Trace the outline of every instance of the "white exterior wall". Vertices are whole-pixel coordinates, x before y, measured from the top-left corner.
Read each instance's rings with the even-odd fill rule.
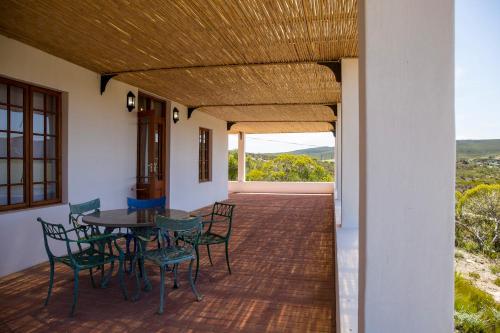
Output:
[[[360,237],[360,332],[407,333],[453,333],[453,273],[455,148],[454,121],[454,0],[432,1],[394,0],[376,1],[361,0],[359,13],[360,27]]]
[[[67,142],[68,151],[67,194],[69,201],[77,203],[99,197],[104,210],[125,207],[127,196],[133,194],[130,190],[135,183],[136,161],[137,114],[128,112],[125,105],[127,92],[132,91],[137,97],[137,88],[111,79],[105,92],[101,97],[99,75],[95,73],[26,45],[0,35],[0,75],[67,93],[68,99],[67,124],[63,124],[67,130],[69,138]],[[69,210],[67,203],[41,208],[29,209],[0,213],[0,253],[4,254],[0,262],[0,276],[22,269],[47,260],[41,228],[36,218],[40,216],[48,221],[61,223],[67,226]],[[57,247],[59,253],[65,252],[65,244],[58,242]]]
[[[170,207],[185,210],[193,210],[228,198],[228,148],[227,122],[208,115],[199,111],[194,111],[190,119],[187,119],[187,108],[172,101],[171,108],[177,107],[180,112],[180,120],[175,124],[171,121],[170,158]],[[198,143],[200,126],[212,130],[212,181],[199,183],[199,147]]]
[[[241,182],[229,181],[228,186],[229,192],[252,193],[287,193],[294,194],[292,193],[309,194],[333,194],[335,189],[335,183],[331,182],[275,182],[257,181]]]
[[[357,228],[359,224],[359,88],[358,65],[358,59],[350,58],[342,59],[341,65],[342,75],[342,109],[341,124],[342,148],[341,166],[342,170],[341,179],[342,186],[341,193],[341,204],[342,228]]]

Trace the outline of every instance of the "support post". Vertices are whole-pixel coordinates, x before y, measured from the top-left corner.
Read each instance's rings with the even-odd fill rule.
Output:
[[[389,0],[379,1],[359,0],[360,108],[360,173],[359,332],[453,333],[454,293],[454,205],[455,151],[454,114],[454,0]]]
[[[246,180],[246,165],[245,160],[246,162],[245,145],[245,133],[239,131],[238,136],[238,182],[245,182]]]

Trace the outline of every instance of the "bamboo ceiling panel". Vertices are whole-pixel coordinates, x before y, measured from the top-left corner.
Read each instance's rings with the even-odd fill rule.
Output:
[[[190,70],[154,71],[135,73],[121,74],[120,79],[126,83],[133,84],[140,82],[140,88],[188,106],[217,105],[254,104],[298,103],[335,103],[340,101],[340,84],[335,81],[335,76],[327,67],[314,64],[296,64],[294,65],[275,65],[248,67],[224,67]]]
[[[239,132],[243,132],[251,134],[266,133],[294,133],[317,132],[328,132],[332,130],[332,125],[328,123],[322,122],[307,122],[302,123],[288,122],[283,122],[279,123],[273,122],[264,123],[258,122],[244,122],[234,124],[229,132],[230,133],[234,134]]]
[[[99,73],[130,72],[118,75],[115,79],[129,83],[142,89],[189,106],[214,105],[300,103],[333,104],[340,101],[340,87],[331,71],[315,62],[336,60],[346,57],[358,57],[357,0],[241,0],[237,1],[177,0],[172,1],[156,0],[131,1],[121,0],[96,1],[92,0],[71,1],[63,0],[1,0],[0,5],[0,33]],[[246,123],[233,126],[246,126],[249,131],[268,132],[282,131],[331,130],[329,123],[282,123],[254,124]],[[245,65],[268,64],[256,66],[236,66],[167,70],[150,70],[161,68],[225,65]],[[286,113],[273,112],[272,117],[282,120]],[[321,112],[309,112],[309,121],[316,119]],[[262,112],[251,111],[247,114],[263,117]]]
[[[230,1],[184,0],[102,1],[88,0],[78,1],[56,0],[1,0],[0,5],[0,33],[100,73],[147,68],[196,65],[258,63],[331,60],[357,56],[357,0],[250,0]]]
[[[320,122],[331,122],[336,120],[333,111],[328,106],[318,105],[293,105],[289,106],[250,106],[228,107],[205,107],[197,109],[196,112],[201,111],[217,118],[232,122],[243,121],[257,121],[262,122],[266,121],[273,122],[298,122],[302,121],[307,122],[313,121]]]

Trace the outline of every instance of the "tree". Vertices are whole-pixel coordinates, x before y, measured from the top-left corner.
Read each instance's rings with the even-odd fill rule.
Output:
[[[467,242],[472,242],[478,250],[492,256],[496,256],[500,250],[500,184],[489,185],[483,184],[466,191],[459,197],[456,210],[456,233],[458,244],[463,245]]]

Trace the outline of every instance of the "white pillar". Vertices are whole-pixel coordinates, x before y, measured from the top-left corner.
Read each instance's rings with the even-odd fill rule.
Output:
[[[342,75],[342,103],[341,126],[342,146],[341,155],[342,170],[341,177],[341,223],[343,228],[357,228],[359,224],[359,88],[358,59],[350,58],[342,59],[341,65]]]
[[[246,162],[245,153],[245,133],[241,132],[239,132],[238,137],[238,182],[245,182],[246,176],[246,165],[245,160]]]
[[[454,101],[454,0],[389,0],[377,1],[359,0],[360,96],[360,297],[359,332],[453,333],[454,186],[455,166]]]
[[[342,108],[341,103],[337,103],[337,108],[336,133],[335,142],[335,183],[336,199],[340,200],[342,193],[342,167],[341,169],[342,163]]]

